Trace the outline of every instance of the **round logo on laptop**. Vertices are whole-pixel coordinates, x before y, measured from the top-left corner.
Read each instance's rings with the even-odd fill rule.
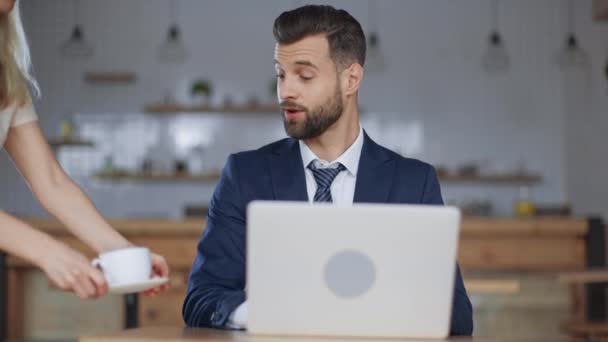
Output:
[[[328,287],[336,296],[344,298],[353,298],[362,295],[370,289],[375,281],[376,273],[375,267],[370,257],[360,251],[354,250],[343,250],[330,257],[325,266],[324,271],[325,282]]]

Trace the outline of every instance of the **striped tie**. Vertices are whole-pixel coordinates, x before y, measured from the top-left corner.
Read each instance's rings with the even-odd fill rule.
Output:
[[[308,167],[313,173],[317,186],[316,192],[314,196],[314,202],[332,202],[331,189],[331,185],[338,174],[347,169],[340,163],[337,168],[317,168],[312,161],[308,166]]]

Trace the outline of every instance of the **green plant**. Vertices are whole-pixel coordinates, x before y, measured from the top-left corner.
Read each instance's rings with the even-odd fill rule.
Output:
[[[213,90],[212,86],[211,81],[207,80],[198,80],[194,82],[193,83],[191,89],[191,94],[194,95],[200,95],[211,96]]]

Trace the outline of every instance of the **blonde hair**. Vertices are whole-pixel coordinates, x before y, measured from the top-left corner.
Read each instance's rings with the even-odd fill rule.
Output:
[[[19,5],[19,1],[15,2],[14,7],[10,13],[0,15],[0,109],[5,108],[10,105],[23,105],[30,101],[30,89],[35,97],[39,95],[39,88],[31,72],[31,60],[30,53],[20,16]]]

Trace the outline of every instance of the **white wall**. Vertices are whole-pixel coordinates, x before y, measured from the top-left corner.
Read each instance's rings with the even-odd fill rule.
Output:
[[[513,169],[523,162],[528,170],[543,173],[544,183],[534,188],[534,198],[540,202],[559,202],[572,199],[579,212],[595,211],[608,213],[601,201],[608,192],[608,186],[602,178],[608,165],[603,148],[603,132],[606,128],[606,91],[596,76],[583,102],[589,106],[589,120],[581,120],[569,110],[570,87],[579,89],[583,81],[564,82],[564,76],[552,61],[563,40],[563,15],[560,0],[514,0],[501,2],[501,27],[512,58],[512,69],[507,75],[491,76],[481,71],[480,60],[489,27],[489,0],[386,0],[378,2],[380,36],[389,66],[385,74],[367,74],[361,94],[361,105],[370,113],[363,122],[374,138],[389,147],[407,148],[397,126],[406,128],[414,121],[422,124],[422,146],[414,156],[435,163],[455,167],[467,161],[483,161],[488,168],[498,170]],[[203,76],[214,80],[218,93],[214,101],[220,101],[223,93],[231,91],[239,101],[252,94],[268,99],[267,84],[273,74],[271,25],[276,15],[298,3],[274,0],[254,1],[180,1],[179,22],[191,56],[184,65],[167,65],[157,62],[157,49],[166,32],[168,7],[166,0],[81,1],[85,34],[96,50],[91,60],[75,62],[63,59],[58,48],[69,34],[72,25],[71,2],[30,0],[23,2],[25,25],[31,41],[36,73],[44,94],[37,106],[43,126],[48,135],[56,135],[61,118],[74,113],[120,115],[141,111],[143,104],[158,101],[170,89],[178,89],[194,77]],[[128,216],[137,213],[176,214],[184,203],[207,201],[213,186],[134,185],[126,186],[101,184],[86,177],[76,177],[104,213],[110,216]],[[28,215],[40,215],[41,211],[3,156],[0,163],[2,173],[0,207]],[[581,29],[581,43],[593,53],[594,75],[599,74],[599,61],[606,54],[606,26],[591,22],[590,0],[577,1],[577,22]],[[487,198],[494,201],[498,214],[508,215],[517,189],[503,186],[443,186],[446,199]],[[83,71],[105,69],[133,70],[138,74],[137,84],[122,86],[93,86],[82,81]],[[329,1],[346,9],[367,26],[367,1]],[[232,145],[224,145],[224,154],[238,148],[253,148],[275,135],[240,141],[239,135],[234,133]],[[245,124],[230,120],[230,132],[246,128]],[[601,167],[587,167],[601,160]],[[261,119],[259,125],[274,125]]]
[[[603,215],[604,219],[608,218],[608,158],[608,80],[604,74],[604,68],[608,62],[608,23],[604,23],[598,27],[597,23],[593,24],[588,21],[581,21],[580,30],[584,38],[583,43],[592,57],[592,68],[590,74],[578,75],[564,74],[563,98],[566,115],[565,127],[566,137],[565,161],[567,172],[566,176],[567,192],[570,199],[575,205],[576,213],[587,215]],[[590,2],[584,2],[581,12],[587,15],[591,10]]]

